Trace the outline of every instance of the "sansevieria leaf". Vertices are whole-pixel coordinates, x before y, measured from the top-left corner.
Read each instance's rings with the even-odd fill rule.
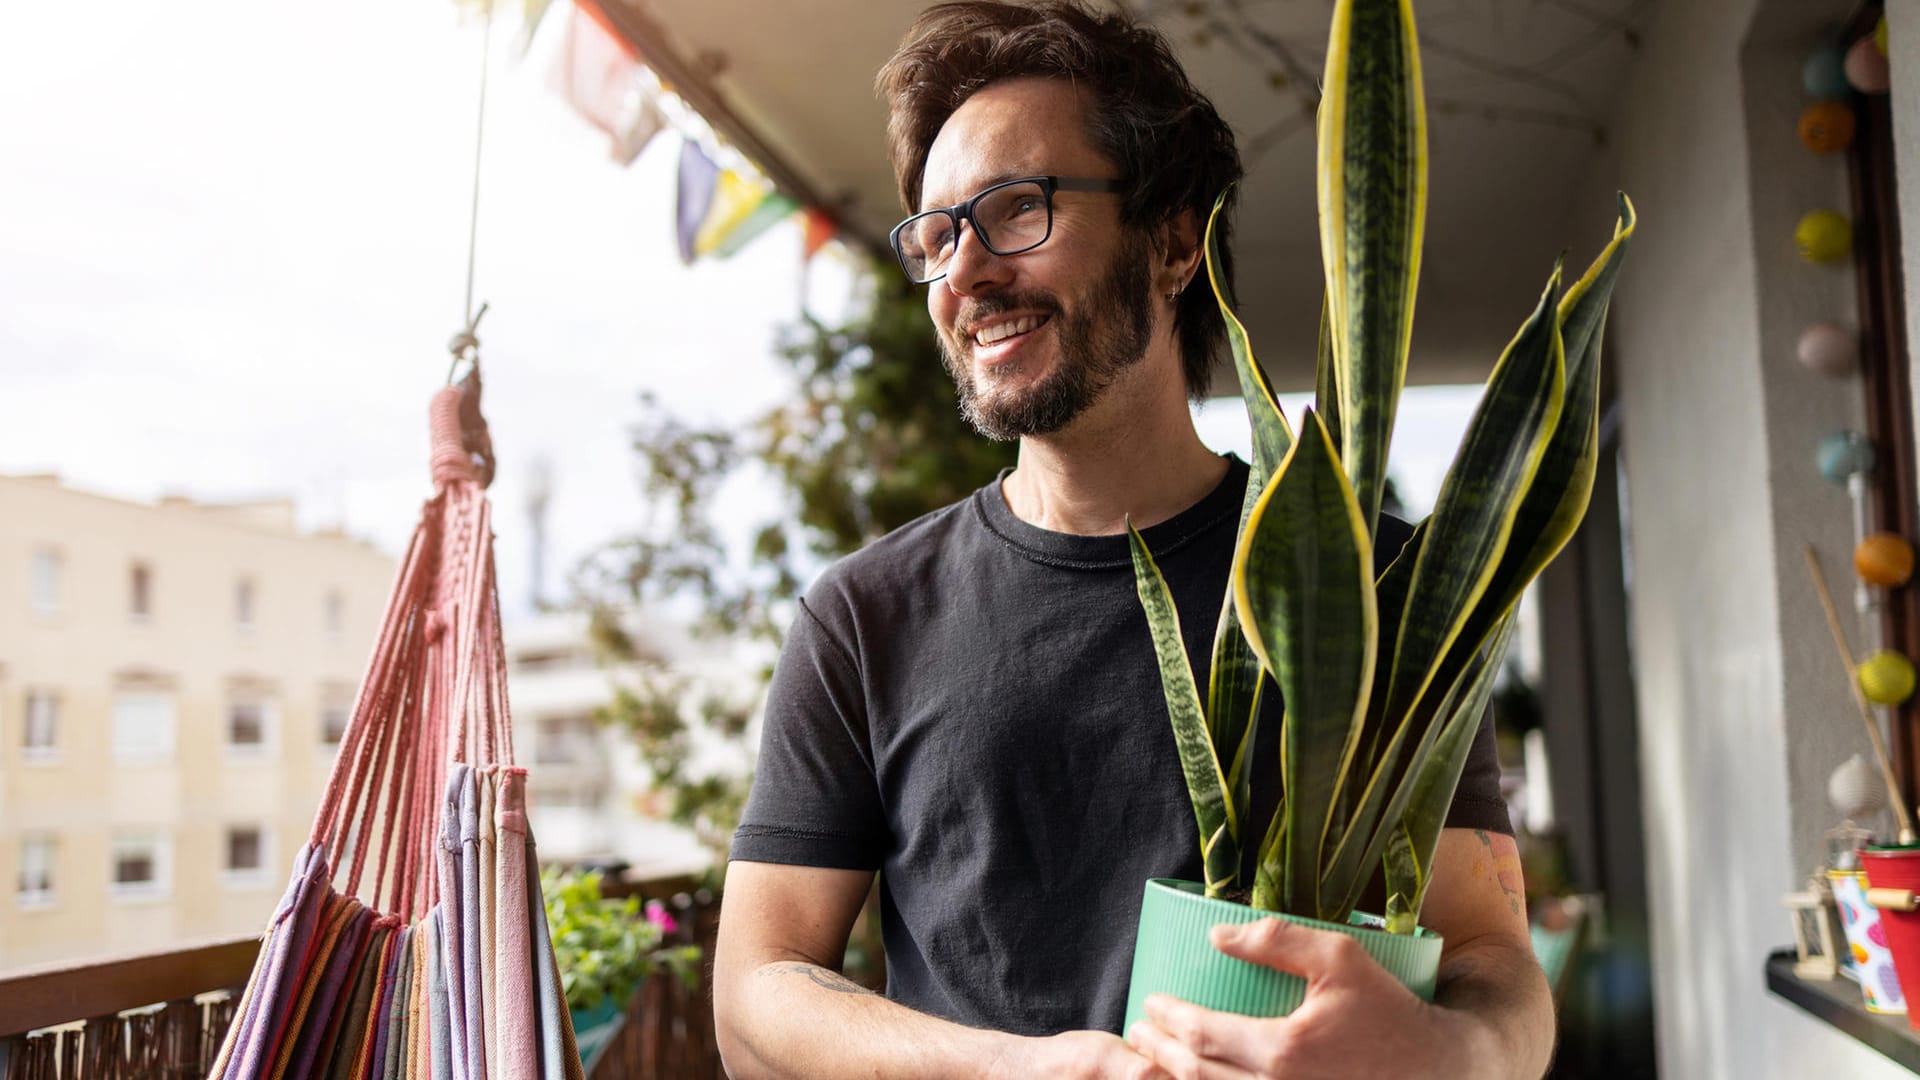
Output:
[[[1253,437],[1253,487],[1256,492],[1263,489],[1268,479],[1290,448],[1292,437],[1273,391],[1254,355],[1250,341],[1232,305],[1225,273],[1215,239],[1216,226],[1229,200],[1230,190],[1218,196],[1208,221],[1204,247],[1209,281],[1226,326],[1228,340],[1248,413]]]
[[[1316,366],[1315,406],[1332,437],[1335,453],[1340,454],[1343,430],[1339,403],[1338,371],[1335,353],[1328,296],[1323,292],[1318,335]]]
[[[1436,736],[1423,767],[1405,779],[1411,789],[1386,844],[1385,879],[1390,900],[1387,915],[1390,930],[1409,933],[1431,881],[1431,867],[1452,799],[1488,702],[1514,626],[1511,613],[1499,622],[1489,646],[1477,653],[1450,692],[1435,719]]]
[[[1317,118],[1320,231],[1339,398],[1340,452],[1371,536],[1377,519],[1397,402],[1404,382],[1424,234],[1428,164],[1427,131],[1420,62],[1410,0],[1337,0],[1334,6],[1323,93]]]
[[[1493,626],[1515,607],[1525,589],[1564,547],[1582,521],[1589,501],[1598,459],[1601,329],[1614,283],[1637,222],[1630,200],[1620,196],[1620,216],[1611,241],[1583,275],[1559,301],[1557,314],[1565,347],[1566,393],[1561,418],[1550,437],[1537,472],[1517,514],[1506,549],[1483,597],[1445,660],[1439,677],[1448,681],[1491,636]]]
[[[1491,579],[1564,406],[1565,364],[1556,316],[1562,270],[1557,263],[1537,307],[1500,358],[1439,493],[1414,570],[1395,654],[1386,709],[1388,717],[1406,714],[1419,702],[1438,666]]]
[[[1390,664],[1385,700],[1374,699],[1376,736],[1363,762],[1364,786],[1327,865],[1322,895],[1352,893],[1353,882],[1379,859],[1386,837],[1381,825],[1393,822],[1387,806],[1403,772],[1419,770],[1425,731],[1449,685],[1427,698],[1448,652],[1479,601],[1505,547],[1515,517],[1559,417],[1564,396],[1564,364],[1556,314],[1561,272],[1557,264],[1537,307],[1498,361],[1429,518],[1424,523],[1396,639],[1381,646],[1383,662]]]
[[[1205,718],[1216,754],[1224,760],[1228,799],[1240,818],[1251,811],[1251,778],[1257,767],[1250,759],[1257,736],[1264,673],[1241,632],[1230,583],[1215,631]],[[1292,435],[1233,307],[1216,240],[1216,227],[1229,199],[1230,191],[1220,194],[1210,215],[1204,241],[1209,282],[1225,323],[1254,438],[1251,468],[1240,519],[1242,530],[1270,476],[1292,446]]]
[[[1279,686],[1285,713],[1281,768],[1290,825],[1283,835],[1281,901],[1288,911],[1317,897],[1321,850],[1371,686],[1376,644],[1376,621],[1371,541],[1357,503],[1324,425],[1309,411],[1291,453],[1268,484],[1237,547],[1233,575],[1235,597],[1247,640]]]
[[[1168,714],[1199,831],[1208,895],[1217,895],[1232,887],[1238,872],[1240,855],[1237,825],[1228,799],[1225,780],[1205,723],[1201,704],[1184,645],[1172,596],[1141,535],[1129,523],[1128,530],[1137,587],[1145,612],[1159,666]]]

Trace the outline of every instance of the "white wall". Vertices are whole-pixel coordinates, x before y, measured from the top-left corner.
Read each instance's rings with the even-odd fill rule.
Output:
[[[1857,389],[1801,371],[1792,355],[1803,322],[1853,310],[1846,276],[1799,263],[1790,236],[1799,212],[1825,202],[1845,207],[1842,166],[1813,157],[1798,146],[1799,64],[1821,19],[1845,15],[1845,0],[1671,0],[1659,5],[1628,87],[1616,105],[1609,152],[1575,202],[1569,235],[1591,253],[1616,188],[1630,192],[1641,213],[1641,231],[1619,288],[1609,335],[1621,397],[1633,581],[1631,631],[1638,689],[1660,1060],[1663,1076],[1763,1077],[1844,1076],[1876,1080],[1910,1074],[1766,992],[1761,964],[1770,950],[1792,939],[1777,897],[1805,878],[1828,820],[1823,781],[1831,768],[1865,741],[1851,717],[1798,548],[1813,539],[1843,592],[1851,529],[1847,501],[1812,470],[1813,441],[1827,431],[1858,423]]]

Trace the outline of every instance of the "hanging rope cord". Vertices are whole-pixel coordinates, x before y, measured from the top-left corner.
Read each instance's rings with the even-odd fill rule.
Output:
[[[311,841],[326,845],[350,895],[360,895],[369,854],[376,850],[371,906],[408,923],[423,917],[442,896],[443,884],[434,870],[442,781],[455,762],[486,769],[515,769],[489,505],[484,493],[494,474],[490,438],[479,408],[481,388],[476,328],[488,305],[472,306],[493,6],[488,4],[482,39],[467,266],[464,328],[451,339],[449,385],[435,394],[429,409],[430,465],[435,494],[426,504],[397,573],[390,603],[311,831]],[[457,384],[450,381],[464,359],[469,370]]]

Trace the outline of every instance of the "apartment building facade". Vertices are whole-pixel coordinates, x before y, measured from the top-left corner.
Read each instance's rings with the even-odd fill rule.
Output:
[[[308,829],[383,610],[395,563],[370,545],[333,533],[299,533],[291,500],[209,505],[175,497],[152,506],[87,494],[40,477],[0,477],[0,972],[257,932],[269,917]]]

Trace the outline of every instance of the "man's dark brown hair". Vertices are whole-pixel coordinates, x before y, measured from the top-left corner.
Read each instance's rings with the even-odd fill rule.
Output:
[[[876,86],[891,108],[888,130],[891,158],[906,210],[917,211],[927,152],[947,119],[975,92],[999,80],[1033,76],[1066,79],[1090,91],[1089,133],[1093,144],[1114,164],[1124,185],[1122,224],[1151,233],[1188,210],[1203,230],[1217,196],[1243,175],[1232,133],[1210,101],[1193,86],[1162,33],[1123,14],[1091,12],[1071,0],[1046,0],[1030,4],[966,0],[932,6],[917,19],[895,54],[880,71]],[[1210,288],[1198,280],[1183,293],[1174,313],[1188,395],[1198,400],[1208,389],[1211,361],[1224,343],[1226,327]],[[1214,238],[1231,297],[1232,263],[1228,214],[1224,212]]]

